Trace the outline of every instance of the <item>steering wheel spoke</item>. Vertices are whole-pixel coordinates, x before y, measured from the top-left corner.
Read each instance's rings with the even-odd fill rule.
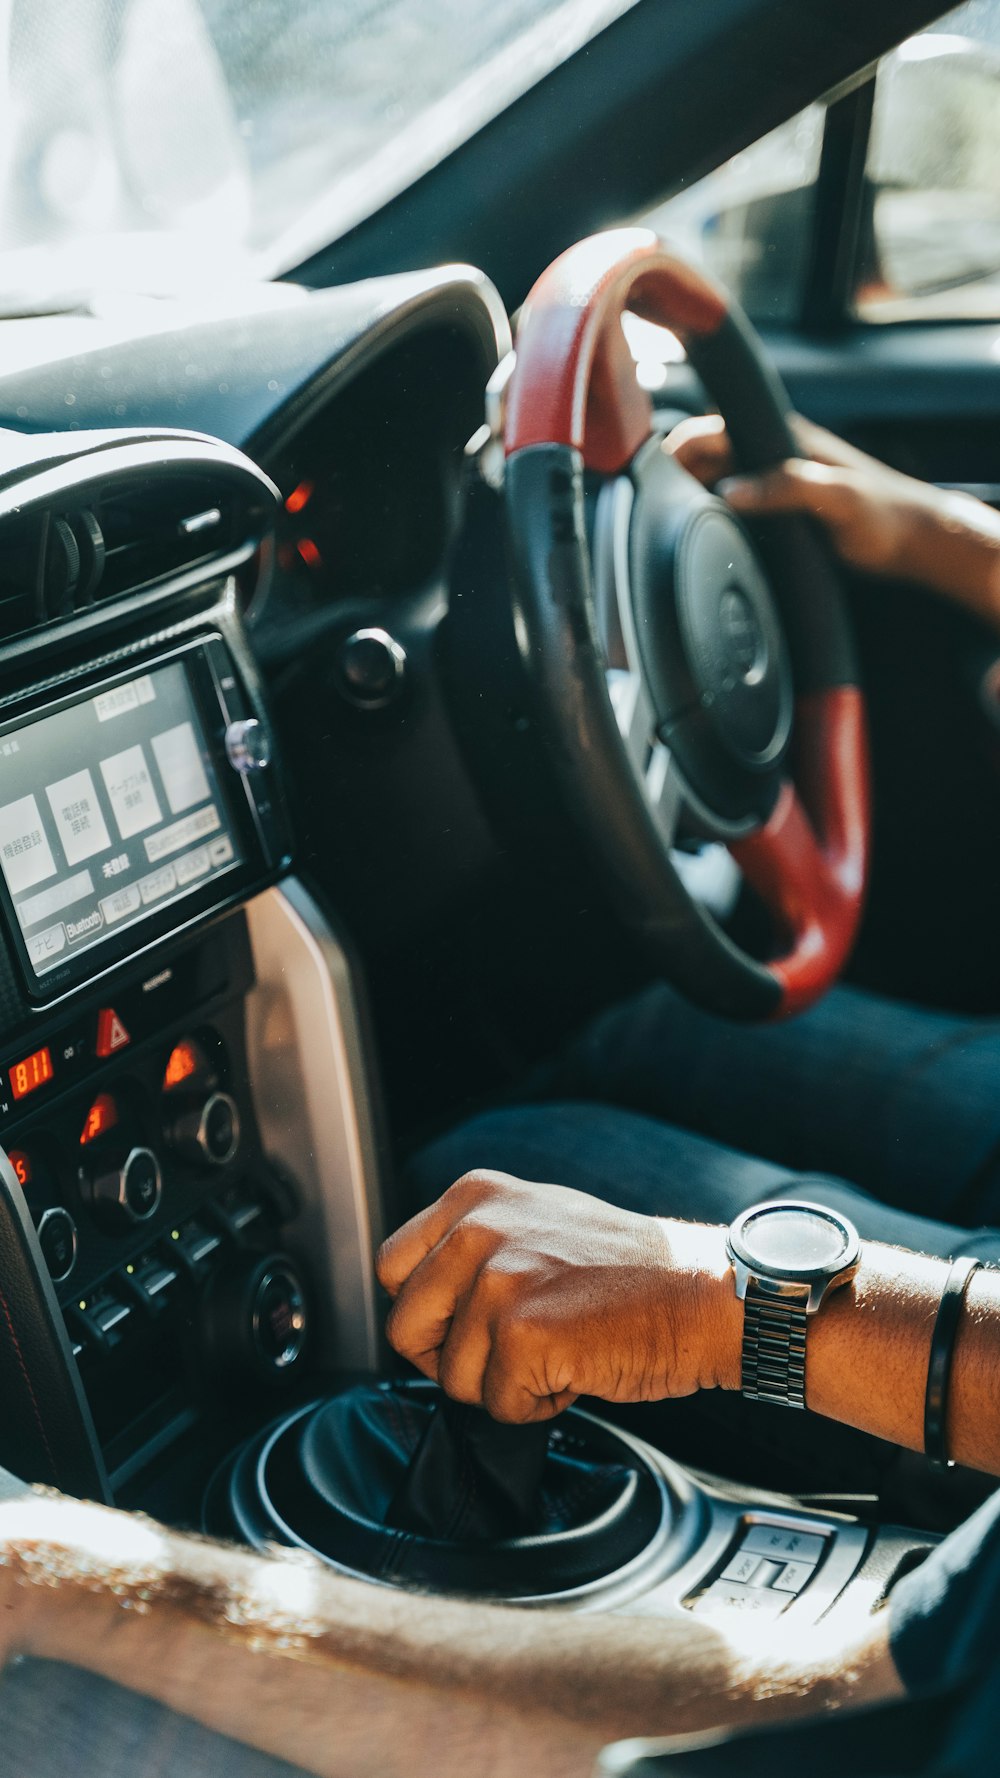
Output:
[[[608,692],[625,750],[650,812],[662,838],[668,845],[674,845],[683,799],[679,777],[670,750],[656,735],[655,715],[643,677],[639,672],[613,668],[607,671]]]
[[[641,673],[629,669],[609,668],[606,675],[608,692],[624,747],[636,774],[640,779],[644,777],[655,739],[655,716]]]
[[[669,749],[658,739],[652,747],[644,778],[646,800],[655,824],[667,845],[674,846],[682,807],[683,795],[675,763]]]

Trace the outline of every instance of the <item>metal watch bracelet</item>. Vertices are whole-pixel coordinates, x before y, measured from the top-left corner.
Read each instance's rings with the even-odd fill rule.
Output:
[[[777,1297],[760,1289],[757,1281],[751,1276],[746,1290],[742,1352],[742,1394],[749,1399],[797,1408],[805,1408],[805,1370],[807,1321],[806,1298]]]

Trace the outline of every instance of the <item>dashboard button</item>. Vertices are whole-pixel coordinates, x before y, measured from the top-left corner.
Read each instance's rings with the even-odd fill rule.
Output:
[[[222,1248],[222,1237],[213,1230],[208,1229],[197,1219],[193,1218],[172,1233],[165,1247],[165,1259],[180,1261],[190,1276],[197,1278],[202,1276],[208,1261]]]
[[[815,1564],[792,1561],[784,1564],[771,1584],[779,1591],[796,1594],[801,1591],[817,1570]]]
[[[112,1008],[102,1008],[98,1015],[96,1046],[96,1053],[99,1058],[105,1059],[117,1053],[131,1043],[130,1034],[117,1012]]]
[[[757,1525],[750,1529],[742,1541],[740,1550],[751,1551],[779,1560],[783,1558],[794,1559],[814,1564],[822,1557],[827,1540],[823,1535],[809,1533],[791,1528]]]
[[[238,1241],[244,1236],[245,1232],[265,1216],[265,1205],[257,1199],[246,1195],[243,1185],[233,1186],[209,1207],[215,1221],[233,1240]]]
[[[38,1226],[38,1237],[42,1253],[51,1278],[54,1283],[61,1283],[69,1277],[75,1265],[77,1254],[77,1229],[72,1217],[63,1207],[54,1207],[45,1212]]]
[[[114,1297],[109,1296],[92,1306],[91,1319],[107,1339],[118,1335],[131,1315],[131,1307]]]
[[[783,1571],[782,1564],[765,1558],[760,1559],[749,1583],[756,1588],[777,1586]]]
[[[692,1605],[692,1610],[699,1614],[707,1615],[720,1610],[738,1610],[755,1612],[766,1618],[777,1617],[791,1602],[791,1597],[769,1588],[762,1588],[719,1579],[703,1593]]]
[[[276,1265],[264,1273],[259,1282],[252,1304],[252,1337],[261,1361],[268,1370],[280,1372],[294,1364],[300,1356],[305,1342],[307,1322],[304,1294],[295,1271],[288,1265]]]
[[[109,1292],[104,1291],[90,1300],[83,1299],[68,1315],[76,1334],[82,1334],[85,1345],[105,1354],[115,1349],[120,1342],[131,1318],[131,1307]]]
[[[741,1552],[730,1561],[722,1571],[721,1579],[726,1582],[736,1582],[750,1585],[757,1571],[764,1563],[764,1558],[753,1552]]]
[[[166,1307],[171,1294],[171,1287],[177,1282],[178,1274],[176,1267],[168,1265],[152,1253],[127,1268],[121,1279],[122,1288],[136,1299],[144,1310],[151,1314],[157,1314]]]

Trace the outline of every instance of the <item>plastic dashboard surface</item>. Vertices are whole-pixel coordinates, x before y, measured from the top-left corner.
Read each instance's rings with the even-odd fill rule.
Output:
[[[67,401],[72,398],[72,433],[66,435],[69,448],[81,429],[162,426],[192,428],[253,451],[276,446],[330,396],[336,386],[413,328],[440,320],[467,335],[482,358],[482,385],[509,344],[507,317],[494,287],[480,272],[462,266],[378,279],[311,294],[290,286],[266,308],[250,289],[245,312],[152,333],[108,341],[101,322],[94,319],[92,350],[78,318],[63,331],[59,317],[51,319],[51,361],[0,375],[0,424],[21,433],[58,432],[67,426]],[[2,343],[16,364],[18,321],[4,321]],[[25,323],[31,338],[37,340],[38,320]]]

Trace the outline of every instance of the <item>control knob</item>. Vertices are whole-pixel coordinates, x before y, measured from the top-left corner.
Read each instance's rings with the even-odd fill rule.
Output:
[[[215,1275],[204,1300],[203,1343],[210,1370],[220,1379],[281,1383],[295,1371],[307,1343],[309,1317],[307,1293],[295,1263],[283,1252],[238,1260]]]
[[[341,642],[334,661],[335,681],[338,689],[347,700],[361,710],[379,710],[392,703],[403,689],[407,665],[407,657],[404,649],[388,632],[379,627],[367,627],[355,631]]]
[[[168,1131],[170,1144],[180,1157],[196,1165],[224,1166],[233,1159],[238,1149],[240,1137],[240,1118],[237,1104],[230,1094],[216,1090],[203,1100],[186,1101],[172,1115]]]
[[[62,1283],[70,1276],[77,1258],[77,1231],[75,1223],[67,1210],[60,1205],[46,1210],[42,1216],[37,1229],[40,1247],[53,1283]]]
[[[266,727],[257,718],[242,718],[230,722],[225,732],[224,741],[225,749],[230,765],[243,776],[263,770],[269,765],[271,757],[270,739]]]
[[[162,1176],[158,1158],[152,1150],[143,1146],[133,1146],[119,1165],[109,1164],[93,1175],[84,1175],[84,1186],[97,1216],[108,1228],[123,1231],[130,1226],[147,1221],[154,1215],[159,1206],[162,1193]]]

